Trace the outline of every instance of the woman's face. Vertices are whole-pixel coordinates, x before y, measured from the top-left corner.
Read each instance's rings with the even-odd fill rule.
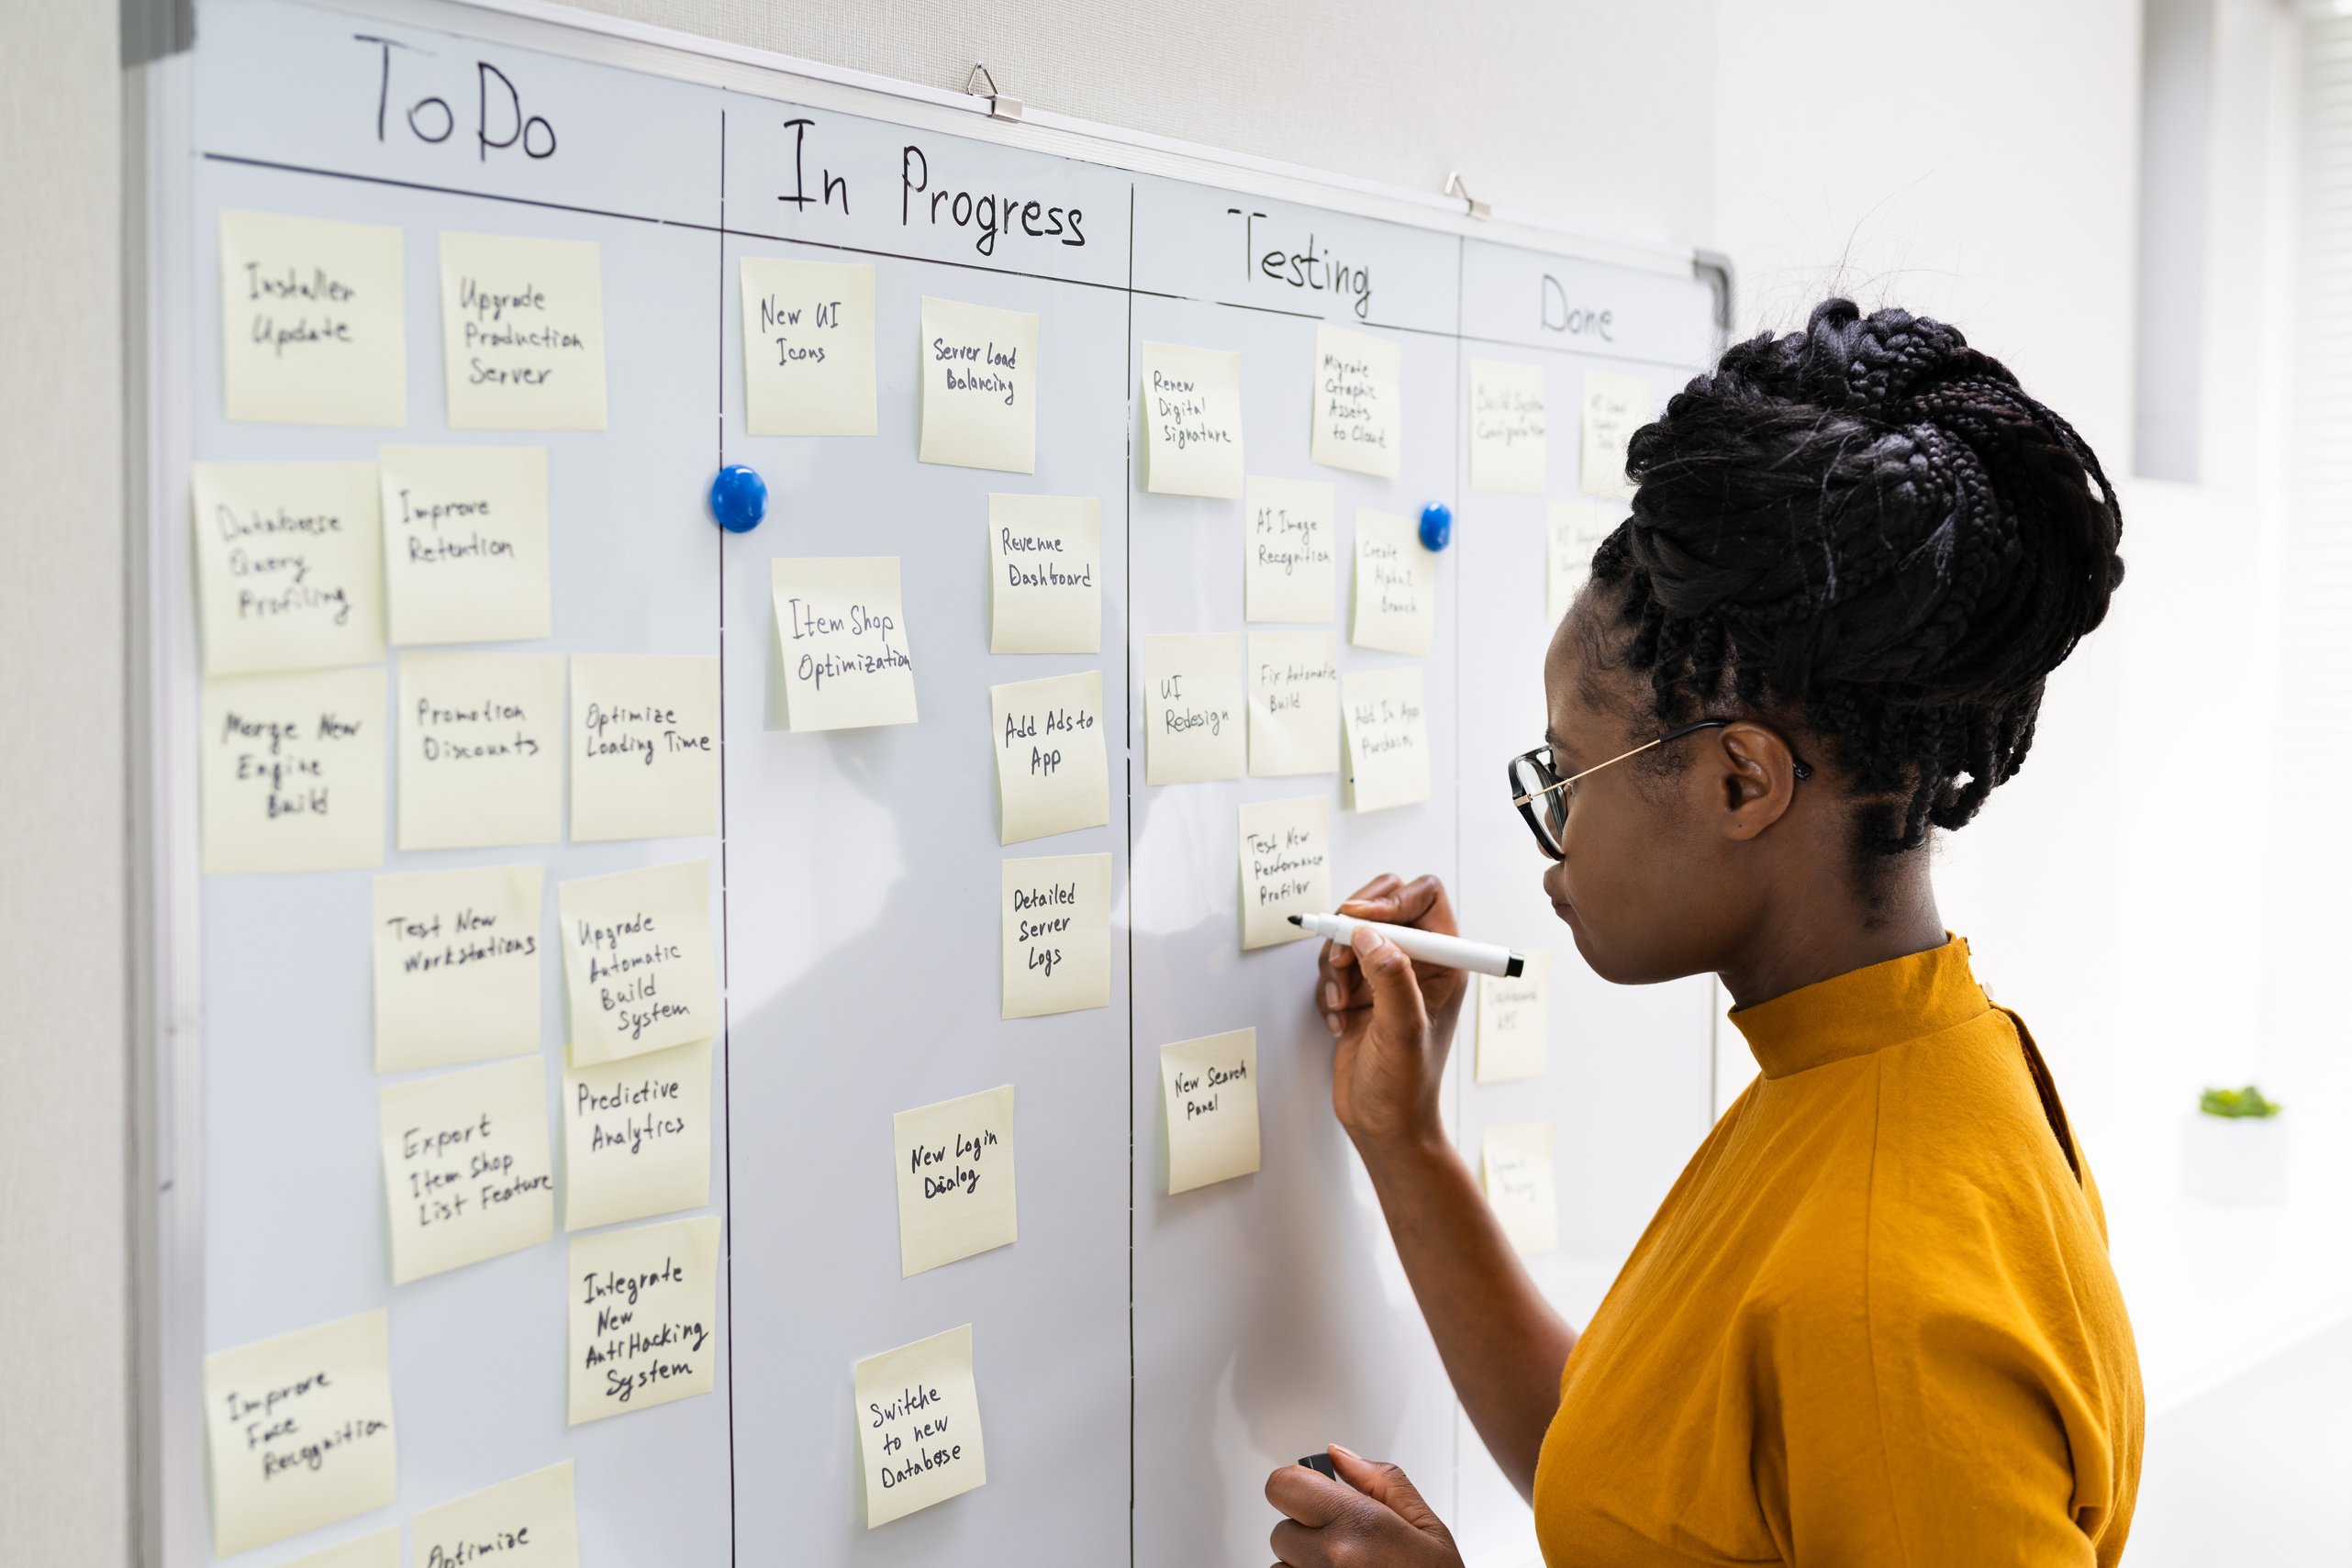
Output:
[[[1563,859],[1545,869],[1542,884],[1588,964],[1601,977],[1619,984],[1648,984],[1715,970],[1755,904],[1723,830],[1727,756],[1716,729],[1666,743],[1681,751],[1679,771],[1660,775],[1652,753],[1617,762],[1568,787]],[[1654,739],[1667,727],[1652,716],[1647,682],[1619,668],[1592,668],[1601,614],[1588,591],[1555,634],[1544,665],[1549,739],[1561,776],[1570,776]]]

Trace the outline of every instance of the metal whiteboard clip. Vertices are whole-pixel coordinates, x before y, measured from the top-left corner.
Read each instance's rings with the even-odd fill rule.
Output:
[[[1468,216],[1477,219],[1486,219],[1491,217],[1491,208],[1489,204],[1473,197],[1467,190],[1458,172],[1449,173],[1443,194],[1449,196],[1456,196],[1465,201]]]
[[[963,90],[968,95],[986,96],[989,104],[989,113],[992,118],[1016,123],[1022,119],[1023,108],[1021,100],[1001,94],[984,62],[975,63]]]

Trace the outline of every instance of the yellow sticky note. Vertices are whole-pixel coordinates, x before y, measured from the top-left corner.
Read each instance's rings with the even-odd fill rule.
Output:
[[[284,1568],[401,1568],[401,1530],[396,1526],[356,1538],[291,1562]]]
[[[1316,463],[1385,478],[1394,478],[1399,470],[1401,425],[1401,352],[1395,342],[1324,325],[1318,327],[1315,353],[1310,457]]]
[[[719,662],[717,656],[574,656],[571,662],[571,839],[575,841],[708,835],[717,833],[719,765]]]
[[[373,887],[373,1066],[378,1073],[467,1062],[538,1051],[541,1041],[541,942],[543,869],[535,863],[376,876]]]
[[[1002,1017],[1008,1019],[1109,1006],[1109,982],[1110,858],[1107,853],[1004,861],[1002,864]]]
[[[1628,444],[1633,433],[1653,416],[1655,409],[1650,385],[1643,379],[1599,370],[1585,371],[1582,388],[1580,475],[1579,488],[1588,495],[1629,499],[1635,490],[1625,472]]]
[[[1420,656],[1428,654],[1433,637],[1437,595],[1437,557],[1420,541],[1417,524],[1408,517],[1361,510],[1356,514],[1350,641],[1356,646]]]
[[[989,497],[990,651],[997,653],[1093,653],[1098,651],[1100,636],[1099,500],[1092,497],[992,494]]]
[[[439,236],[448,424],[451,429],[603,430],[607,424],[605,342],[599,248],[594,241],[445,232]]]
[[[1144,718],[1147,783],[1152,785],[1241,778],[1246,771],[1247,745],[1241,637],[1230,634],[1185,634],[1143,638]]]
[[[1498,1125],[1486,1129],[1482,1143],[1482,1181],[1490,1207],[1514,1249],[1524,1255],[1555,1251],[1558,1245],[1556,1195],[1553,1151],[1554,1124]]]
[[[575,1237],[570,1243],[570,1359],[568,1423],[575,1425],[705,1394],[713,1388],[716,1356],[715,1307],[721,1222],[713,1216]]]
[[[856,1362],[853,1370],[854,1401],[860,1439],[867,1525],[870,1529],[986,1484],[985,1453],[975,1384],[972,1329],[966,1325]]]
[[[378,453],[384,523],[384,569],[390,639],[404,644],[537,639],[550,635],[551,615],[546,452],[542,447],[385,446]]]
[[[877,429],[875,339],[875,269],[871,266],[745,255],[740,262],[747,430],[756,436],[873,436]]]
[[[1014,1087],[1007,1086],[896,1114],[893,1118],[903,1278],[1017,1240],[1014,1143]]]
[[[1553,957],[1547,950],[1526,951],[1523,973],[1516,977],[1481,975],[1477,978],[1475,1078],[1482,1084],[1540,1077],[1547,1069],[1549,1032],[1549,987]]]
[[[1334,487],[1329,484],[1250,475],[1244,491],[1244,618],[1249,621],[1328,623],[1333,618],[1336,595]]]
[[[389,1214],[394,1283],[402,1284],[546,1241],[553,1233],[553,1174],[548,1144],[545,1062],[533,1057],[388,1085],[379,1090],[380,1135]]]
[[[707,1040],[614,1062],[565,1070],[559,1112],[564,1144],[564,1227],[569,1231],[702,1207],[708,1202],[711,1153],[710,1132],[711,1042]]]
[[[574,1465],[569,1460],[416,1513],[411,1522],[412,1561],[418,1568],[455,1568],[459,1564],[496,1564],[497,1568],[578,1568]]]
[[[1343,682],[1343,726],[1346,771],[1343,802],[1350,810],[1371,811],[1428,800],[1430,792],[1430,752],[1425,723],[1422,671],[1417,666],[1350,673]]]
[[[404,655],[399,662],[398,843],[403,851],[556,842],[561,839],[565,664],[558,655],[440,653]]]
[[[990,687],[992,737],[995,740],[1001,843],[1009,844],[1109,823],[1108,766],[1101,707],[1101,674],[1091,672]]]
[[[1473,360],[1471,364],[1469,417],[1470,476],[1474,492],[1541,495],[1546,484],[1546,421],[1544,370],[1541,365]]]
[[[399,427],[407,423],[402,234],[398,228],[226,210],[219,217],[222,304],[222,350],[227,418],[273,423]]]
[[[920,462],[1027,473],[1035,472],[1039,321],[1037,316],[925,296],[921,302],[919,458]]]
[[[386,679],[381,665],[351,669],[208,679],[205,684],[205,726],[201,746],[203,870],[212,874],[373,867],[384,862]]]
[[[720,1024],[715,951],[711,936],[708,861],[694,860],[564,883],[559,885],[559,910],[569,1006],[568,1060],[574,1065],[603,1063],[714,1037]]]
[[[1339,684],[1335,639],[1327,632],[1253,633],[1248,636],[1249,772],[1254,778],[1337,773],[1339,766]]]
[[[771,669],[772,695],[781,695],[782,727],[799,732],[917,722],[916,685],[901,598],[899,561],[897,557],[774,559],[771,570],[776,662]]]
[[[205,1357],[205,1409],[216,1555],[226,1557],[393,1504],[397,1481],[386,1312],[376,1309]]]
[[[1329,875],[1329,802],[1321,796],[1243,804],[1239,808],[1239,852],[1241,877],[1242,947],[1248,950],[1306,939],[1310,934],[1288,921],[1290,914],[1329,913],[1332,909]]]
[[[1164,1109],[1166,1130],[1167,1193],[1175,1195],[1256,1172],[1261,1167],[1254,1028],[1166,1045],[1160,1051]]]
[[[1622,507],[1585,502],[1555,502],[1549,506],[1547,523],[1547,617],[1555,627],[1565,617],[1589,576],[1591,558],[1599,546],[1622,520]]]
[[[205,673],[216,675],[340,666],[381,661],[385,651],[384,590],[374,468],[365,463],[198,463],[192,470],[192,500]]]
[[[1243,460],[1240,353],[1146,341],[1141,345],[1141,413],[1145,427],[1141,476],[1149,492],[1230,499],[1243,495]]]

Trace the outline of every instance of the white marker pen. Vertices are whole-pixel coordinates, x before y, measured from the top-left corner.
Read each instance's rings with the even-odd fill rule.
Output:
[[[1502,977],[1521,976],[1525,964],[1522,954],[1505,948],[1411,928],[1361,919],[1336,914],[1288,915],[1290,923],[1332,941],[1348,943],[1358,928],[1369,929],[1388,940],[1410,958],[1427,963]]]

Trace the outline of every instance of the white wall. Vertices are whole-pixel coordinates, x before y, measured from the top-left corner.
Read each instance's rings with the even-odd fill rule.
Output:
[[[105,1563],[127,1560],[130,1468],[126,1167],[125,624],[119,230],[121,176],[115,6],[8,3],[0,6],[0,672],[5,672],[9,738],[0,752],[0,1091],[12,1128],[0,1145],[0,1338],[13,1349],[6,1418],[0,1418],[0,1562]]]

